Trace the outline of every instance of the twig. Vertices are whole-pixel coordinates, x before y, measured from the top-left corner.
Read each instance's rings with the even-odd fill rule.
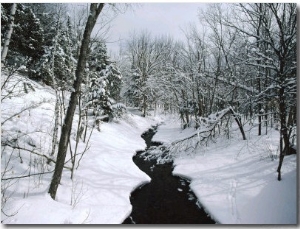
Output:
[[[45,174],[52,173],[55,171],[53,170],[54,171],[40,173],[30,174],[22,176],[18,176],[6,178],[1,178],[1,180],[8,180],[17,179],[29,177],[37,175],[41,175]]]
[[[34,152],[34,149],[32,150],[27,149],[22,147],[16,146],[11,145],[6,143],[6,145],[7,145],[13,148],[14,149],[18,149],[26,151],[42,157],[44,157],[49,161],[54,162],[52,163],[56,163],[56,161],[51,158],[50,158],[47,156],[43,154],[40,154],[36,152]],[[66,169],[72,170],[70,169],[72,168],[65,166],[63,167]]]
[[[39,102],[38,104],[34,104],[30,106],[25,108],[18,112],[14,114],[2,122],[1,124],[3,127],[3,124],[11,119],[16,116],[17,116],[25,111],[35,108],[39,106],[43,103],[45,102],[43,101]]]

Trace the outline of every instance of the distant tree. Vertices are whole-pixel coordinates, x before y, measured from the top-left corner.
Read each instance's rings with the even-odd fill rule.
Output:
[[[169,53],[164,39],[157,38],[153,39],[149,32],[145,31],[137,35],[135,33],[128,41],[126,47],[127,52],[127,56],[129,60],[131,68],[130,74],[128,76],[129,78],[124,81],[130,84],[126,86],[127,91],[125,94],[129,101],[134,101],[134,103],[137,103],[143,114],[143,116],[146,116],[148,110],[154,100],[155,96],[154,97],[155,92],[153,83],[156,76],[160,75],[161,67],[163,63],[166,59],[166,53]]]
[[[36,16],[39,20],[42,28],[43,28],[43,32],[44,40],[43,45],[47,46],[51,46],[53,38],[56,35],[57,31],[57,25],[58,17],[61,23],[61,24],[66,25],[67,21],[69,17],[68,10],[68,4],[58,3],[24,3],[23,5],[31,9]]]
[[[58,87],[62,90],[71,90],[71,86],[75,77],[75,67],[76,61],[73,55],[73,46],[71,38],[72,32],[69,27],[65,26],[61,23],[60,19],[58,19],[56,27],[56,32],[53,37],[51,42],[48,46],[44,46],[44,54],[37,63],[35,67],[35,72],[34,76],[39,79],[54,87]],[[53,77],[56,79],[53,81]],[[55,83],[57,85],[52,85]]]
[[[84,98],[85,104],[83,104],[84,109],[92,108],[97,120],[107,116],[110,121],[114,116],[112,106],[119,98],[121,81],[121,73],[117,68],[114,62],[110,61],[107,55],[107,51],[106,46],[103,42],[94,42],[91,48],[88,61],[89,67],[86,80],[87,88],[84,93]],[[99,120],[96,121],[99,122]]]
[[[124,94],[123,94],[126,99],[128,104],[131,106],[135,107],[139,107],[140,105],[140,99],[142,96],[140,81],[141,81],[141,77],[137,70],[135,69],[131,69],[131,70],[127,72],[124,81],[125,86],[124,87]]]
[[[151,68],[151,54],[154,50],[152,41],[149,33],[144,32],[139,36],[134,35],[127,45],[127,49],[130,54],[128,55],[131,59],[131,63],[133,71],[133,75],[132,76],[134,79],[133,83],[135,84],[128,94],[129,95],[138,96],[138,104],[140,108],[143,112],[143,116],[146,116],[147,108],[147,99],[146,82],[149,75],[149,71]],[[136,91],[132,91],[133,88]]]

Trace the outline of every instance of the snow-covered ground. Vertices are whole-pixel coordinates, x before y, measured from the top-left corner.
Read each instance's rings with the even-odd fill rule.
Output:
[[[282,169],[282,180],[278,182],[276,169],[278,165],[278,159],[270,159],[278,153],[278,145],[279,133],[274,129],[269,129],[269,135],[257,136],[257,128],[251,128],[247,123],[245,127],[247,135],[247,140],[243,141],[237,126],[231,134],[231,139],[229,140],[224,137],[217,138],[215,143],[210,143],[208,147],[204,147],[188,157],[183,154],[174,161],[175,167],[173,173],[191,179],[191,187],[205,209],[218,223],[225,224],[297,224],[297,160],[296,155],[290,155],[285,157]],[[195,130],[189,129],[185,130],[181,130],[178,120],[169,118],[165,120],[164,125],[159,126],[158,131],[153,137],[153,141],[169,143],[188,135]]]
[[[2,181],[1,189],[7,198],[1,216],[2,224],[119,224],[130,214],[132,207],[129,200],[130,194],[136,187],[151,180],[146,174],[139,170],[132,160],[132,156],[139,150],[145,149],[146,145],[140,135],[152,125],[159,123],[164,119],[165,124],[159,126],[158,132],[154,136],[153,141],[171,142],[189,135],[195,130],[191,129],[181,130],[179,120],[171,117],[154,117],[142,118],[136,110],[132,109],[122,118],[109,123],[102,123],[100,132],[95,129],[89,143],[90,147],[83,157],[72,182],[69,169],[64,171],[55,202],[50,198],[48,191],[54,167],[53,163],[46,164],[46,157],[35,155],[42,154],[49,156],[52,137],[51,133],[54,122],[54,107],[55,99],[53,90],[30,80],[17,76],[10,82],[11,87],[7,87],[8,91],[12,89],[16,93],[2,100],[1,107],[1,114],[2,130],[1,141],[20,148],[14,150],[6,145],[1,147],[1,165],[2,179],[4,179],[42,172],[47,172],[43,175]],[[282,172],[283,181],[278,182],[276,170],[278,163],[278,159],[271,160],[270,156],[275,154],[278,147],[278,132],[271,128],[267,136],[258,137],[256,128],[247,131],[247,141],[243,141],[237,128],[231,134],[230,140],[219,137],[214,144],[187,156],[182,155],[175,160],[175,165],[174,173],[192,179],[191,186],[205,209],[217,222],[225,224],[297,224],[297,182],[296,177],[297,160],[295,155],[285,157]],[[79,152],[84,151],[85,145],[82,141],[79,145]],[[24,93],[24,84],[28,87],[29,93]],[[74,133],[72,133],[71,143],[74,148]],[[75,116],[75,126],[79,116]]]
[[[0,215],[3,224],[120,224],[131,213],[130,194],[135,188],[145,182],[149,182],[150,178],[133,163],[132,158],[137,150],[142,150],[147,146],[140,135],[152,125],[160,121],[154,118],[143,118],[130,112],[121,119],[101,125],[101,131],[94,130],[90,143],[90,147],[83,157],[72,181],[70,177],[70,171],[64,170],[62,180],[58,189],[56,201],[52,200],[48,193],[52,172],[41,176],[34,176],[2,182],[2,186],[8,198],[4,208],[5,214]],[[15,76],[9,85],[18,85],[14,87],[21,90],[19,94],[3,100],[1,106],[1,121],[8,119],[2,126],[2,141],[7,140],[12,143],[18,137],[18,146],[32,150],[37,153],[49,155],[51,144],[51,132],[54,122],[54,104],[55,100],[54,93],[49,87],[45,87],[30,80]],[[31,173],[36,173],[42,170],[46,172],[53,170],[53,165],[48,165],[45,161],[38,163],[43,158],[23,150],[13,150],[9,146],[2,147],[2,175],[8,164],[9,168],[3,177],[5,178],[21,176]],[[33,86],[35,91],[23,92],[23,81]],[[79,153],[84,150],[85,144],[79,143]],[[35,108],[21,112],[20,111],[37,104]],[[76,145],[72,139],[71,145]],[[75,116],[75,123],[79,117]],[[34,166],[29,167],[29,163]]]

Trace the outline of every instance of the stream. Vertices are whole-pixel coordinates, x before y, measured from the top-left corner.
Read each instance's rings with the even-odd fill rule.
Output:
[[[189,186],[190,181],[184,178],[172,175],[173,167],[173,162],[162,164],[157,164],[156,159],[146,160],[140,155],[145,151],[139,151],[133,158],[134,163],[143,171],[151,177],[151,182],[143,185],[136,189],[131,195],[130,200],[133,207],[130,216],[124,220],[123,224],[215,224],[215,223],[202,208],[195,195],[191,190]],[[158,146],[160,143],[150,141],[156,132],[157,127],[154,127],[143,134],[142,137],[146,142],[147,146],[146,150],[153,146]]]

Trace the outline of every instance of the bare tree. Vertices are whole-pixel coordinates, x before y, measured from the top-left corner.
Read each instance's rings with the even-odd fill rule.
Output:
[[[134,34],[127,43],[127,47],[128,57],[130,59],[132,72],[130,72],[132,79],[128,81],[134,82],[134,85],[129,86],[127,93],[131,93],[132,97],[134,97],[141,109],[144,117],[145,117],[147,113],[148,107],[153,101],[154,96],[153,84],[149,81],[150,77],[154,76],[159,71],[163,61],[166,61],[166,52],[168,44],[163,38],[152,38],[150,32],[144,31],[139,34]]]
[[[296,121],[295,118],[288,119],[288,116],[295,117],[296,97],[296,32],[297,34],[296,23],[297,19],[296,14],[296,3],[272,3],[268,4],[242,4],[238,5],[240,14],[236,15],[236,21],[227,21],[226,25],[237,30],[251,38],[256,40],[256,47],[249,51],[248,58],[243,62],[247,65],[266,70],[268,74],[264,74],[264,78],[268,80],[270,84],[264,90],[260,90],[261,83],[259,79],[258,92],[255,96],[257,100],[268,99],[276,108],[279,119],[280,127],[280,156],[278,168],[278,180],[281,180],[281,167],[285,155],[289,154],[290,147],[290,143],[289,139],[294,125]],[[260,50],[263,45],[269,48],[266,50]]]
[[[88,19],[86,24],[84,33],[81,45],[79,59],[77,64],[76,73],[76,78],[74,84],[74,90],[71,94],[69,104],[64,121],[62,128],[61,136],[60,138],[57,158],[54,172],[50,186],[49,191],[50,196],[55,200],[57,190],[61,179],[63,168],[65,162],[66,154],[68,146],[69,138],[71,131],[74,114],[80,92],[80,88],[86,63],[91,34],[94,27],[96,23],[98,17],[104,7],[104,3],[90,3],[90,9]]]

